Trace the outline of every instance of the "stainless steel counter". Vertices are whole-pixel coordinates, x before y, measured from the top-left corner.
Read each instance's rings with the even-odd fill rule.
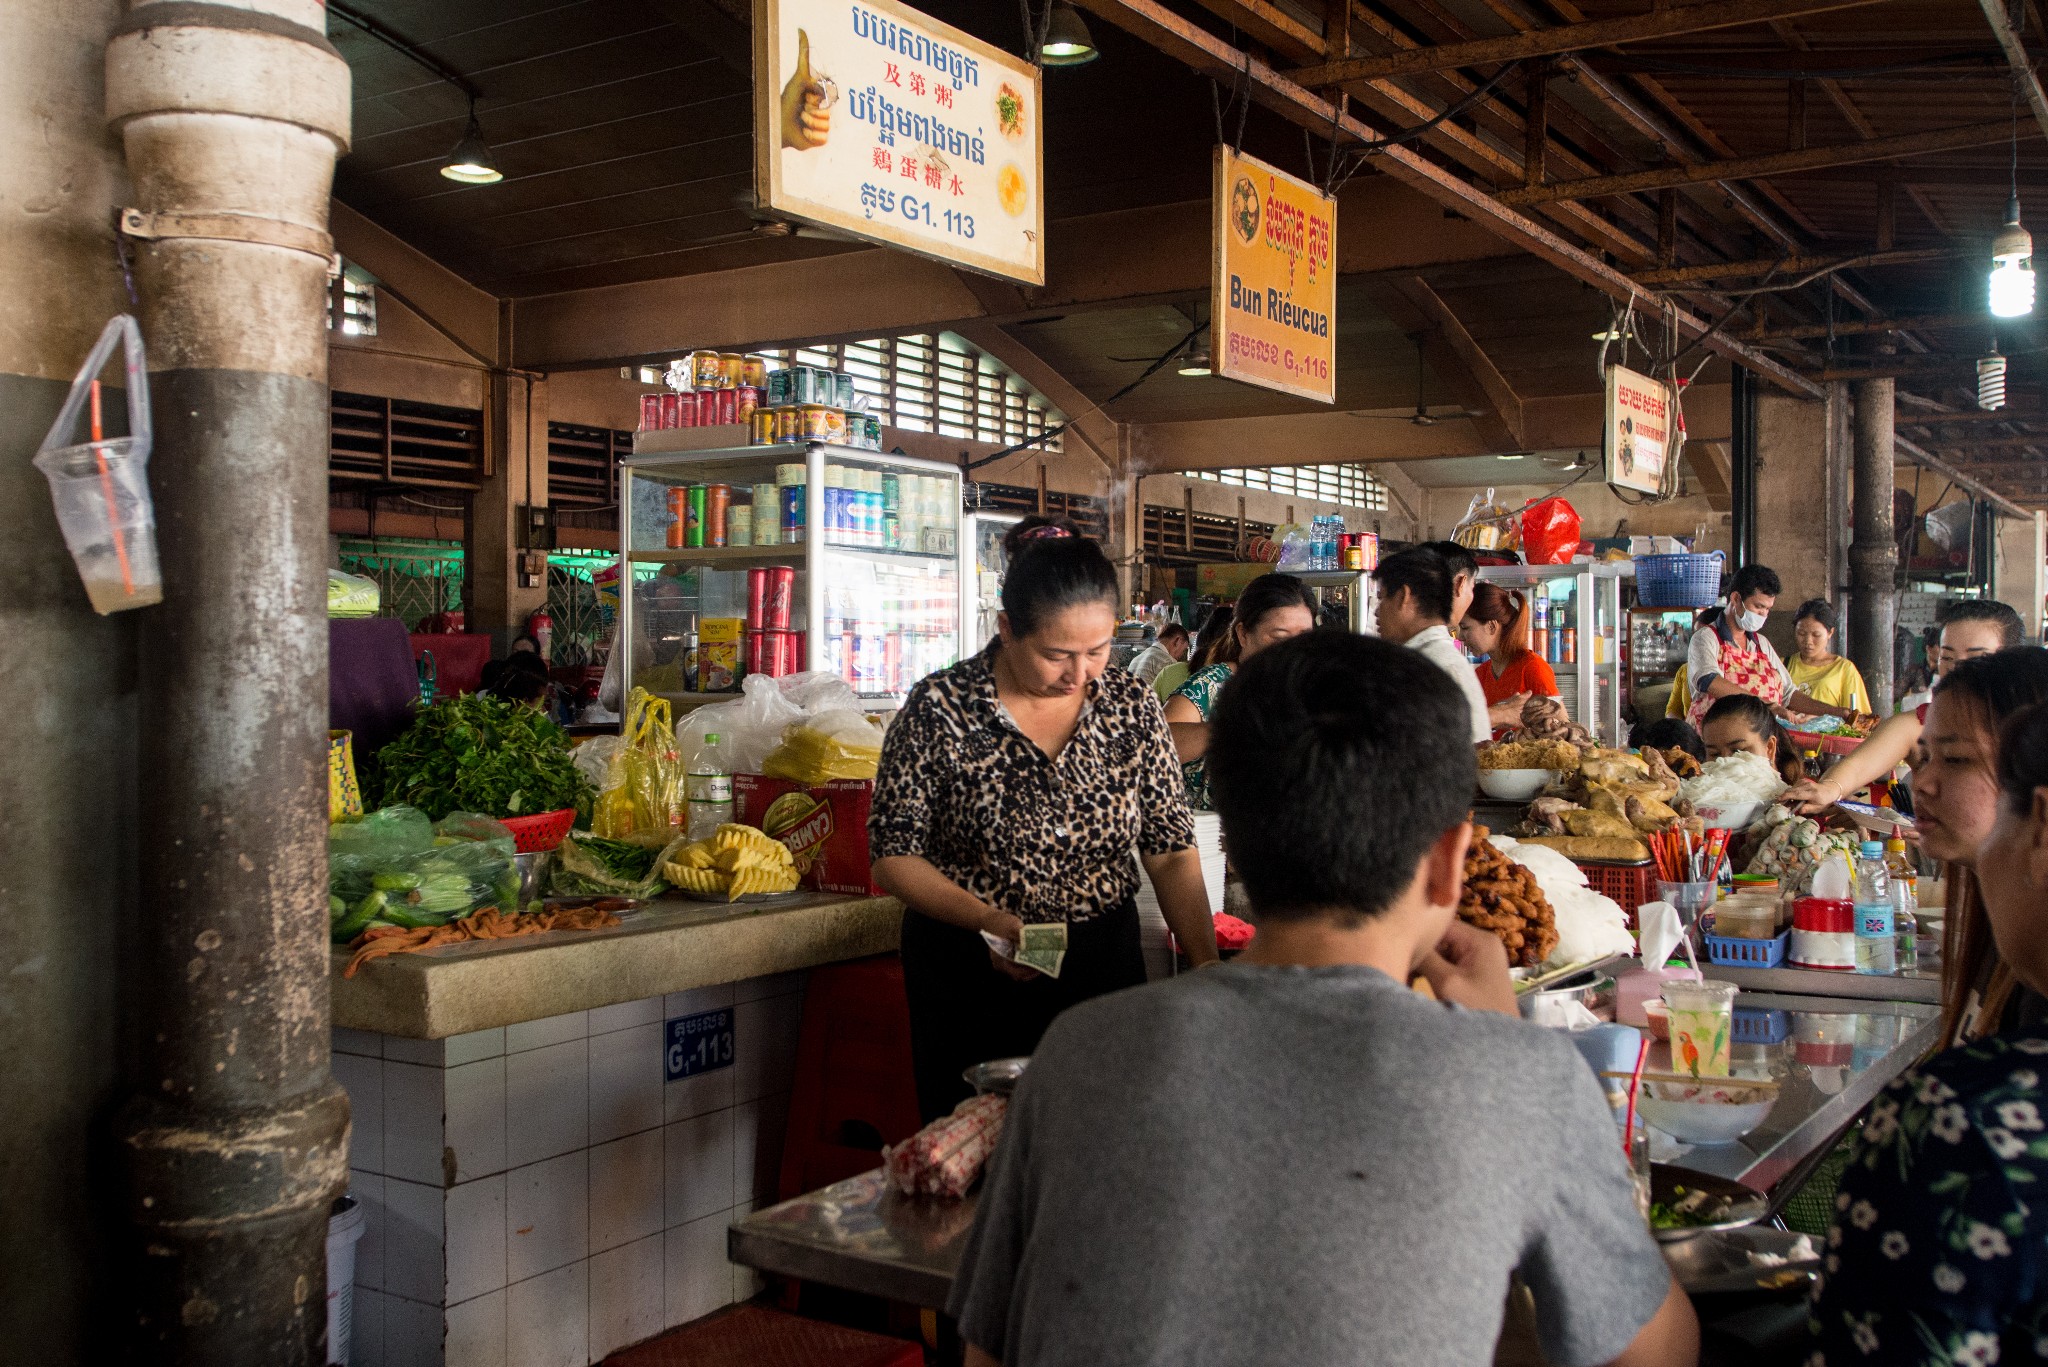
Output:
[[[1893,975],[1874,975],[1785,967],[1770,969],[1731,967],[1701,963],[1702,971],[1707,978],[1735,983],[1742,991],[1874,1001],[1897,1001],[1939,1005],[1941,982],[1938,967]]]
[[[1780,1080],[1780,1100],[1762,1126],[1738,1144],[1689,1147],[1653,1133],[1653,1156],[1768,1189],[1828,1141],[1890,1081],[1925,1054],[1939,1029],[1938,1011],[1928,1004],[1743,993],[1736,1003],[1742,1010],[1783,1013],[1746,1019],[1767,1034],[1783,1034],[1776,1043],[1744,1043],[1734,1047],[1737,1073]],[[879,1169],[735,1221],[728,1231],[728,1257],[743,1265],[929,1308],[943,1308],[974,1212],[975,1197],[956,1202],[902,1197],[890,1191]],[[1653,1046],[1650,1067],[1669,1068],[1668,1049]]]

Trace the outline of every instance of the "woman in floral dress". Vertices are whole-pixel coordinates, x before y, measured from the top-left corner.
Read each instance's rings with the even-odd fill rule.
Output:
[[[2048,1361],[2048,1042],[2048,1024],[2010,1027],[1949,1050],[1895,1081],[1873,1105],[1836,1198],[1837,1215],[1812,1305],[1813,1367],[1859,1364],[2006,1364]],[[2042,924],[2048,901],[2048,707],[2035,706],[2013,717],[1998,748],[1998,813],[1975,862],[1985,910],[2001,961],[2020,982],[2038,991],[2048,988],[2048,937]]]

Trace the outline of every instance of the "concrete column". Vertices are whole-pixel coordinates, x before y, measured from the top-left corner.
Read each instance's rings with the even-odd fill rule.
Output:
[[[493,474],[473,498],[470,580],[475,602],[466,604],[468,629],[497,633],[502,650],[529,614],[543,607],[546,599],[545,563],[535,575],[526,563],[522,509],[529,504],[539,508],[548,505],[547,474],[548,383],[519,374],[495,373],[490,377],[487,405],[493,445]]]
[[[1824,513],[1830,471],[1828,410],[1825,404],[1765,391],[1757,394],[1756,560],[1778,572],[1784,588],[1765,631],[1782,656],[1792,653],[1793,614],[1798,604],[1813,597],[1833,597],[1831,565],[1836,549],[1831,521]]]
[[[2028,639],[2038,641],[2042,634],[2044,594],[2048,594],[2048,516],[2038,511],[2025,518],[2000,517],[1996,522],[1997,533],[1993,595],[2014,608],[2025,624]]]
[[[1892,698],[1897,556],[1893,517],[1895,380],[1886,378],[1858,381],[1854,387],[1854,439],[1853,538],[1850,550],[1850,655],[1861,672],[1874,704],[1887,709]]]
[[[324,1238],[330,1203],[346,1181],[347,1098],[330,1078],[325,833],[326,625],[324,609],[328,202],[335,159],[349,138],[349,68],[325,38],[320,0],[143,0],[106,45],[107,120],[120,133],[148,239],[135,243],[135,273],[153,375],[157,439],[152,468],[165,581],[164,599],[140,624],[149,671],[141,737],[148,818],[140,848],[145,927],[136,944],[139,1078],[114,1130],[129,1175],[124,1200],[140,1251],[125,1285],[139,1357],[163,1364],[324,1362]]]
[[[118,0],[8,5],[0,59],[0,349],[0,697],[0,942],[0,1290],[0,1363],[118,1362],[120,1278],[112,1265],[121,1230],[110,1199],[119,1182],[104,1141],[104,1119],[118,1099],[124,1031],[123,952],[135,923],[137,613],[95,616],[59,534],[46,481],[30,461],[107,318],[129,308],[115,249],[112,212],[129,197],[118,141],[103,126],[103,51],[125,8]],[[107,411],[126,413],[121,392],[113,391]]]

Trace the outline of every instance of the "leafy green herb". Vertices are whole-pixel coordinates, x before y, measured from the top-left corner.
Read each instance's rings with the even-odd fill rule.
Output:
[[[593,792],[570,758],[567,733],[536,710],[493,697],[473,694],[448,697],[424,708],[410,729],[376,753],[382,775],[380,805],[409,804],[436,821],[459,809],[500,818],[532,815],[572,807],[587,816]]]

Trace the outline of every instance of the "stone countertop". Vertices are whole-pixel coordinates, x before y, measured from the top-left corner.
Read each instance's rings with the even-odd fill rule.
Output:
[[[475,942],[389,956],[367,963],[352,979],[341,976],[349,954],[335,950],[330,977],[333,1025],[409,1038],[440,1038],[682,991],[891,952],[898,947],[902,904],[893,898],[806,894],[786,904],[768,907],[730,906],[663,897],[608,930],[551,932],[499,942]]]

